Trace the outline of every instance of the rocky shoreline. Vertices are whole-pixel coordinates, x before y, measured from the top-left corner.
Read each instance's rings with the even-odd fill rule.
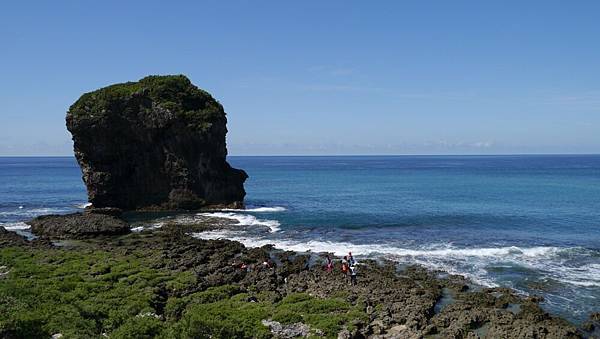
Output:
[[[279,250],[271,246],[248,248],[237,242],[222,240],[202,240],[193,238],[188,234],[226,226],[215,219],[209,222],[184,225],[168,223],[157,229],[127,234],[104,234],[99,237],[86,237],[82,240],[55,240],[81,238],[47,231],[31,242],[0,228],[0,265],[6,269],[0,280],[1,303],[19,302],[19,292],[1,289],[2,285],[18,278],[11,275],[11,266],[19,266],[11,260],[10,250],[32,256],[41,251],[48,258],[76,255],[84,263],[88,254],[98,255],[105,253],[114,260],[132,262],[132,257],[141,260],[141,267],[148,258],[148,268],[173,277],[186,276],[185,282],[176,284],[170,281],[159,282],[149,287],[149,307],[129,310],[130,316],[137,317],[141,314],[151,314],[156,321],[149,337],[192,337],[196,336],[229,337],[281,337],[318,336],[344,338],[577,338],[598,336],[598,314],[593,315],[588,323],[579,329],[565,320],[549,315],[538,305],[540,297],[521,297],[508,288],[483,288],[475,286],[463,277],[434,272],[418,266],[411,266],[400,269],[390,261],[360,260],[358,286],[350,286],[346,277],[341,273],[337,259],[333,273],[323,270],[325,254],[299,253]],[[93,316],[97,336],[119,337],[128,320],[120,323],[104,313]],[[74,273],[81,282],[111,274],[115,268],[95,269],[96,262],[90,262],[82,270]],[[0,320],[0,337],[20,337],[19,327],[11,327],[10,316],[8,320]],[[66,329],[48,329],[55,320],[51,315],[40,320],[39,329],[45,334],[66,333]],[[205,323],[203,312],[216,306],[222,313],[220,318]],[[226,294],[207,298],[206,293],[226,289]],[[235,304],[230,313],[223,311]],[[243,324],[235,323],[243,317]],[[126,274],[117,279],[128,279]]]

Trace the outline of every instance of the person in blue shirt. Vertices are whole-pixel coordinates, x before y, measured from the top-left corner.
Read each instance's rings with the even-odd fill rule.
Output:
[[[352,255],[351,251],[350,253],[349,251],[348,258],[349,259],[347,259],[350,266],[354,266],[356,263],[356,261]]]

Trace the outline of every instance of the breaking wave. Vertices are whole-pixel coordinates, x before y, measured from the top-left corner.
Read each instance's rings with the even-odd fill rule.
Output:
[[[15,222],[13,223],[0,223],[0,227],[4,227],[7,230],[13,231],[22,230],[29,230],[30,228],[31,227],[23,222]]]
[[[27,208],[23,206],[20,206],[12,210],[6,210],[0,212],[0,216],[5,217],[16,219],[21,218],[31,217],[35,217],[40,215],[51,214],[58,214],[67,213],[73,211],[73,209],[64,207],[57,207],[51,208],[53,207],[35,208]]]
[[[277,206],[273,206],[275,207],[255,207],[243,209],[222,209],[222,211],[235,212],[245,212],[264,213],[268,213],[281,212],[286,211],[286,207]]]
[[[496,257],[500,256],[505,257],[534,257],[551,255],[561,250],[559,247],[539,247],[523,248],[514,246],[493,248],[475,248],[467,249],[453,248],[448,245],[444,245],[433,246],[429,249],[407,249],[381,244],[354,244],[347,242],[340,242],[313,240],[302,242],[292,240],[278,239],[263,239],[255,237],[246,237],[236,232],[225,230],[218,230],[193,234],[197,237],[205,239],[210,239],[225,238],[241,242],[250,247],[258,247],[268,244],[273,244],[282,249],[303,252],[326,252],[341,255],[347,254],[349,249],[356,255],[370,256],[380,254],[386,254],[398,256],[422,256],[445,257]]]
[[[279,249],[300,252],[326,252],[341,256],[351,252],[355,255],[366,258],[386,258],[402,264],[418,264],[436,270],[440,270],[453,274],[460,274],[483,286],[494,287],[499,286],[498,282],[492,276],[490,270],[500,267],[508,267],[517,266],[538,271],[551,278],[567,284],[590,287],[600,287],[600,264],[567,265],[562,258],[575,254],[584,256],[592,254],[583,252],[590,251],[582,248],[562,248],[550,246],[520,247],[514,246],[470,248],[458,248],[448,244],[436,244],[415,248],[405,248],[389,244],[355,244],[347,242],[340,242],[317,240],[311,240],[301,241],[289,239],[272,239],[243,234],[234,230],[216,230],[192,234],[195,238],[206,239],[227,239],[240,242],[249,247],[259,247],[269,244],[273,244]]]
[[[131,230],[135,232],[160,228],[169,222],[173,222],[177,224],[193,224],[199,222],[206,221],[207,218],[217,218],[230,220],[232,225],[238,233],[244,231],[262,233],[266,232],[273,233],[280,231],[280,224],[278,220],[260,219],[252,215],[229,212],[208,212],[206,213],[200,213],[193,215],[178,215],[178,216],[156,219],[152,221],[140,222],[134,224]]]
[[[237,221],[237,225],[242,226],[258,226],[267,227],[270,231],[272,233],[280,231],[280,224],[278,220],[259,219],[252,215],[236,213],[228,212],[215,212],[211,213],[201,213],[197,215],[207,217],[222,218]]]

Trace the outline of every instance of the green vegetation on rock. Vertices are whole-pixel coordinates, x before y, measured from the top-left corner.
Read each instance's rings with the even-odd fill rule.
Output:
[[[0,338],[46,338],[59,333],[66,338],[258,338],[306,336],[331,338],[382,335],[390,337],[444,337],[461,338],[483,336],[494,338],[580,338],[590,334],[593,328],[580,332],[565,320],[553,317],[543,311],[534,297],[522,298],[507,288],[486,288],[470,291],[465,278],[460,276],[436,277],[434,273],[417,266],[406,267],[400,274],[393,263],[382,264],[368,260],[361,260],[361,274],[358,285],[350,287],[347,278],[338,271],[326,272],[315,255],[279,251],[270,246],[246,248],[240,243],[224,240],[199,240],[186,235],[194,228],[166,225],[153,231],[81,240],[63,240],[55,244],[46,238],[20,242],[0,227],[0,262]],[[445,291],[452,294],[453,300],[439,311],[435,307],[443,298]],[[275,268],[262,264],[273,257]],[[520,309],[516,312],[508,306],[517,304]]]
[[[114,114],[134,114],[138,112],[151,112],[157,108],[163,109],[165,114],[171,114],[185,120],[189,127],[204,131],[210,128],[215,120],[225,119],[225,113],[221,104],[205,91],[193,85],[185,75],[172,75],[160,76],[156,75],[146,77],[136,82],[129,82],[111,85],[82,95],[69,109],[68,114],[77,119],[101,119]]]
[[[210,337],[219,338],[248,337],[271,338],[270,328],[260,323],[267,318],[286,324],[301,322],[321,331],[328,337],[335,337],[341,329],[355,319],[366,319],[363,304],[352,305],[343,298],[322,299],[303,293],[294,293],[278,301],[267,291],[252,294],[259,302],[248,302],[249,292],[236,285],[223,285],[189,293],[197,284],[197,277],[193,272],[184,270],[170,270],[157,266],[160,254],[158,250],[141,248],[133,251],[111,252],[82,245],[76,249],[54,248],[50,249],[16,247],[0,248],[0,266],[5,266],[8,273],[0,278],[0,337],[48,337],[59,332],[66,338],[88,338],[101,337],[104,332],[112,338],[197,338]]]

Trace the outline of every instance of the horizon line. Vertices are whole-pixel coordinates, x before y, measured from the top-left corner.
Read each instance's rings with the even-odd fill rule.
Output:
[[[488,153],[466,154],[454,153],[450,154],[430,153],[424,153],[422,154],[244,154],[246,155],[239,154],[227,155],[227,157],[345,157],[379,157],[388,156],[392,157],[413,156],[576,156],[599,156],[600,153]],[[0,158],[74,158],[76,155],[0,155]]]

